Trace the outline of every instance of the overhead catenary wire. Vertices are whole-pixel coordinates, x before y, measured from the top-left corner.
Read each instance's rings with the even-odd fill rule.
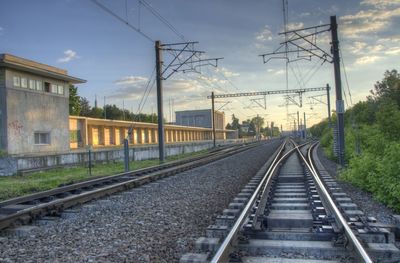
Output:
[[[91,0],[91,1],[102,9],[109,14],[121,22],[141,35],[148,40],[152,42],[156,42],[153,39],[138,28],[129,23],[130,22],[126,20],[118,15],[110,9],[96,0]]]
[[[167,20],[154,8],[144,0],[138,0],[140,4],[141,4],[146,8],[157,18],[163,23],[172,31],[182,40],[185,41],[185,37],[181,34],[178,31],[171,23]]]
[[[138,108],[137,114],[140,114],[142,111],[149,95],[154,85],[155,81],[154,75],[156,68],[155,66],[148,81],[145,89],[141,99],[139,103]]]
[[[345,78],[346,85],[349,96],[350,103],[351,107],[353,104],[351,92],[348,80],[346,66],[345,66],[343,57],[341,49],[340,50],[341,62]]]

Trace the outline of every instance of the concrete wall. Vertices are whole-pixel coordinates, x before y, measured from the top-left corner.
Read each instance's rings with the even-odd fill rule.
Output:
[[[211,109],[206,109],[204,110],[197,110],[179,111],[175,112],[176,116],[176,124],[179,125],[197,127],[212,128],[212,118]],[[218,112],[216,110],[215,115],[215,125],[216,129],[225,129],[225,118],[224,113]]]
[[[11,157],[0,157],[0,176],[10,176],[16,173],[17,173],[17,160]]]
[[[9,154],[34,153],[47,153],[65,151],[69,151],[69,104],[68,99],[69,95],[66,83],[59,81],[28,74],[18,72],[6,69],[6,90],[7,112],[7,124],[8,132],[7,137]],[[14,87],[12,82],[14,74],[25,77],[50,82],[56,84],[64,85],[64,94],[62,95],[27,89]],[[50,132],[50,144],[42,145],[35,145],[34,136],[35,132]]]
[[[86,164],[88,161],[88,150],[77,150],[69,153],[61,154],[48,155],[25,157],[14,157],[17,163],[17,167],[18,171],[33,169],[38,169],[56,166],[60,166],[69,165],[73,166]],[[166,145],[166,156],[170,156],[180,154],[193,152],[211,148],[213,147],[212,141],[205,141],[203,142],[180,143],[174,144]],[[123,161],[124,154],[122,148],[105,149],[93,150],[92,155],[92,160],[95,162]],[[141,146],[131,147],[129,151],[131,160],[141,160],[158,158],[158,146]],[[218,145],[230,144],[238,142],[238,140],[230,140],[226,141],[218,141]]]
[[[204,110],[182,111],[178,111],[174,114],[176,114],[176,124],[179,125],[197,127],[211,128],[212,126],[211,114],[211,110],[207,109],[208,110]]]
[[[4,69],[0,69],[0,150],[4,150],[7,149],[7,118],[6,120],[7,114],[6,93],[5,84],[5,71]]]

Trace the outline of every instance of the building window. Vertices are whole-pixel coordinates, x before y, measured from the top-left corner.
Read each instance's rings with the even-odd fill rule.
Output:
[[[35,88],[36,90],[36,84],[35,80],[30,79],[29,82],[29,88],[34,90]]]
[[[51,93],[57,93],[58,92],[57,85],[55,84],[51,84]]]
[[[56,86],[58,87],[58,94],[64,94],[64,86],[60,85]]]
[[[37,80],[36,81],[36,90],[41,91],[43,90],[42,83],[41,81]]]
[[[44,84],[44,91],[46,92],[50,92],[50,83],[46,82]]]
[[[20,77],[18,76],[14,76],[13,79],[13,85],[17,87],[20,87]]]
[[[28,82],[27,78],[21,77],[21,87],[24,88],[28,88]]]
[[[48,132],[35,132],[34,135],[35,144],[38,145],[49,145],[50,143],[50,133]]]

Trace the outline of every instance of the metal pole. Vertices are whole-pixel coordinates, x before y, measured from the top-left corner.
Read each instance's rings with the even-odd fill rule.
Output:
[[[125,111],[124,104],[124,100],[122,100],[123,114],[123,119],[125,122]]]
[[[125,172],[128,172],[129,170],[129,143],[128,139],[125,138],[124,141],[124,168]]]
[[[257,141],[261,140],[260,139],[260,127],[259,114],[257,114],[257,134],[256,138],[257,136]]]
[[[328,83],[327,85],[327,99],[328,115],[329,127],[332,127],[331,120],[331,112],[330,97],[330,87]]]
[[[303,126],[304,130],[304,139],[307,139],[306,122],[306,114],[304,111],[304,128]]]
[[[91,149],[89,149],[88,153],[88,157],[89,161],[88,159],[89,162],[88,167],[89,165],[88,169],[89,167],[89,174],[91,177],[92,173],[92,164],[91,153]]]
[[[214,97],[214,92],[211,93],[212,105],[212,121],[213,137],[213,146],[215,149],[216,145],[216,135],[215,118],[215,104],[214,100],[215,96]]]
[[[159,155],[159,159],[160,163],[164,162],[164,153],[165,149],[164,142],[164,134],[163,113],[163,102],[162,97],[163,99],[162,88],[162,66],[161,49],[161,45],[160,41],[155,41],[156,61],[156,73],[157,93],[157,97],[158,119],[158,133]]]
[[[297,111],[297,135],[300,131],[300,122],[299,115],[299,111]]]
[[[340,71],[339,43],[338,37],[337,28],[336,16],[331,16],[330,19],[331,24],[332,46],[333,59],[335,80],[336,94],[336,107],[338,130],[338,135],[339,157],[339,164],[343,166],[345,165],[345,150],[344,127],[344,102],[342,98],[341,76]]]
[[[106,98],[104,95],[104,119],[106,119]]]

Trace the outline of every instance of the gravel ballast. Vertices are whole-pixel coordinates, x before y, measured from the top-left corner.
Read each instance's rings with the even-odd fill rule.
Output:
[[[89,203],[79,208],[77,213],[67,213],[64,217],[46,225],[41,225],[24,236],[0,236],[0,262],[178,262],[181,255],[193,250],[194,241],[199,237],[205,235],[205,231],[208,225],[213,223],[215,218],[229,203],[247,182],[262,166],[280,145],[280,141],[273,141],[258,147],[204,166],[125,192],[103,199]]]

